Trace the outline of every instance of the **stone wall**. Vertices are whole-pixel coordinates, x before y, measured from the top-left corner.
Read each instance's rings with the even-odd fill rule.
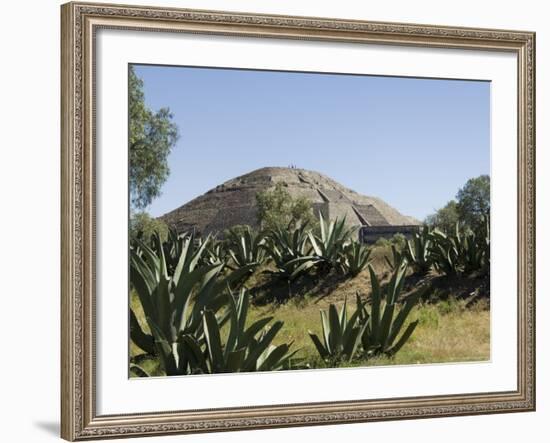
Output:
[[[399,233],[404,235],[408,239],[412,238],[413,234],[420,231],[421,226],[417,225],[405,225],[403,226],[388,225],[384,226],[362,226],[359,231],[359,240],[364,243],[370,244],[376,242],[380,238],[384,238],[391,239],[394,235]]]

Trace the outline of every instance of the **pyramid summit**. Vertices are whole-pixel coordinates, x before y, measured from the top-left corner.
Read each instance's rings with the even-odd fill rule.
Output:
[[[209,191],[160,217],[164,221],[179,232],[193,230],[201,234],[219,232],[237,225],[249,225],[258,229],[256,194],[273,188],[277,183],[283,183],[287,192],[293,197],[304,197],[311,202],[314,212],[321,212],[325,218],[332,219],[346,217],[346,223],[355,226],[362,226],[373,231],[388,234],[407,231],[407,227],[413,228],[421,224],[418,220],[404,215],[377,197],[363,195],[345,187],[332,179],[318,172],[290,167],[264,167],[224,182]]]

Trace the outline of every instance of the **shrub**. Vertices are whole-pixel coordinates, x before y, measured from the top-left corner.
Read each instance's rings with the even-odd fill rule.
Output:
[[[257,207],[257,217],[261,228],[266,230],[286,227],[290,225],[293,228],[308,224],[311,226],[316,222],[310,201],[303,197],[293,198],[285,188],[285,183],[279,182],[271,189],[257,193],[256,197]]]
[[[155,233],[160,236],[162,241],[166,241],[168,237],[169,229],[168,225],[160,219],[152,218],[147,212],[139,212],[132,215],[129,222],[129,235],[131,240],[137,238],[148,239]]]

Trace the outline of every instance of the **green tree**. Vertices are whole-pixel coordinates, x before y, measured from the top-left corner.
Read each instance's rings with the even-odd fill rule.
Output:
[[[165,222],[159,219],[152,218],[147,212],[139,212],[132,215],[130,219],[130,238],[133,239],[141,236],[145,239],[149,240],[153,233],[157,233],[163,241],[167,240],[169,228]]]
[[[482,221],[484,216],[489,216],[490,208],[490,179],[488,175],[482,175],[475,178],[469,179],[465,185],[459,190],[456,196],[457,202],[457,210],[460,221],[471,227],[475,227]]]
[[[457,202],[454,200],[450,200],[443,208],[439,209],[436,213],[431,215],[426,218],[425,222],[428,226],[432,227],[436,227],[445,232],[449,233],[453,230],[459,218],[457,207]]]
[[[454,229],[457,222],[458,222],[475,229],[483,222],[485,216],[489,216],[490,210],[490,179],[488,175],[482,175],[478,177],[469,179],[463,187],[459,189],[455,199],[451,200],[442,208],[425,219],[425,223],[432,227],[436,227],[445,232],[450,232]]]
[[[130,66],[129,73],[129,175],[130,201],[132,209],[142,209],[149,205],[154,198],[160,195],[161,189],[169,174],[169,168],[167,159],[178,138],[178,128],[172,120],[173,116],[168,108],[162,108],[155,113],[146,106],[143,88],[143,81],[136,75],[132,66]]]
[[[256,197],[257,205],[257,215],[258,221],[262,229],[271,229],[279,227],[285,227],[291,225],[295,227],[301,226],[307,223],[311,226],[315,225],[317,221],[314,215],[310,201],[303,197],[299,197],[293,198],[285,188],[286,184],[279,182],[271,189],[257,193]]]

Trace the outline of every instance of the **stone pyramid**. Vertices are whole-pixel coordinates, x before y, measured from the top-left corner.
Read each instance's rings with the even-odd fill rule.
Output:
[[[291,196],[295,197],[302,196],[307,198],[311,203],[315,213],[321,212],[327,219],[346,217],[347,225],[370,227],[379,232],[392,232],[392,227],[411,227],[420,225],[419,221],[411,217],[405,216],[379,198],[360,194],[343,186],[330,178],[320,173],[303,169],[279,167],[265,167],[227,181],[164,215],[160,218],[180,232],[193,230],[203,235],[212,232],[219,232],[236,225],[249,225],[257,229],[258,225],[256,214],[256,193],[275,187],[281,181]]]

